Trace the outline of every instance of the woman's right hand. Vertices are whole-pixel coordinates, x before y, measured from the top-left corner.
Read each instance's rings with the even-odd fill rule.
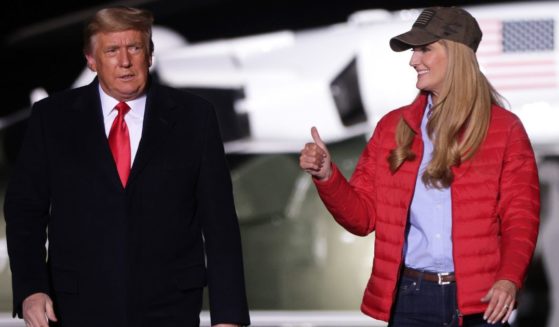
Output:
[[[315,178],[324,181],[330,177],[332,173],[331,162],[331,158],[327,148],[323,141],[321,139],[316,127],[311,127],[311,134],[314,142],[306,144],[300,154],[300,167]]]

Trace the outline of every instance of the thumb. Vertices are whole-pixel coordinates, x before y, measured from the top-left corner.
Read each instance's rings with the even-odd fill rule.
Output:
[[[319,133],[316,127],[313,126],[311,129],[311,134],[314,142],[321,148],[325,150],[327,149],[325,144],[320,137]]]
[[[49,298],[46,303],[46,314],[47,318],[51,321],[58,321],[54,312],[53,305],[52,301]]]
[[[481,297],[481,302],[489,302],[493,294],[493,289],[494,288],[490,289],[486,295],[482,298]]]

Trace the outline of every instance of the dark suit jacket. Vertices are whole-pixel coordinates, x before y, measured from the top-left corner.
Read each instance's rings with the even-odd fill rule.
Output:
[[[19,157],[8,188],[5,203],[8,248],[13,278],[14,312],[21,316],[21,302],[29,295],[36,292],[46,292],[54,299],[56,312],[64,326],[188,326],[199,315],[202,287],[208,283],[212,323],[226,322],[248,324],[249,320],[245,293],[239,228],[233,201],[231,183],[215,114],[211,105],[197,96],[152,83],[148,89],[143,132],[126,189],[121,186],[104,130],[97,79],[91,85],[52,96],[35,104]],[[48,261],[44,245],[48,234]]]

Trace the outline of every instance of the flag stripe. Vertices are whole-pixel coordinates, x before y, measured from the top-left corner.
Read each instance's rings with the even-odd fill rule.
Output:
[[[496,19],[480,20],[480,26],[483,32],[483,38],[477,54],[480,65],[483,72],[498,91],[542,89],[558,88],[555,48],[555,24],[553,19],[543,18],[542,19],[501,21]]]

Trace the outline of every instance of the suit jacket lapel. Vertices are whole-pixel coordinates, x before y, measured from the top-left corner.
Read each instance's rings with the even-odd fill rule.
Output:
[[[165,96],[164,89],[155,83],[151,83],[149,87],[146,102],[146,107],[142,132],[142,135],[136,156],[133,163],[130,176],[127,184],[127,188],[133,184],[142,170],[168,137],[172,135],[172,130],[174,126],[176,118],[176,114],[175,109],[176,105],[169,96]]]
[[[91,165],[90,169],[93,171],[101,169],[102,173],[107,176],[111,183],[122,190],[122,185],[110,150],[105,132],[98,87],[98,81],[96,77],[93,82],[84,89],[85,94],[76,101],[74,105],[74,109],[77,114],[76,128],[76,132],[80,139],[83,139],[83,146],[84,160],[87,165]]]

